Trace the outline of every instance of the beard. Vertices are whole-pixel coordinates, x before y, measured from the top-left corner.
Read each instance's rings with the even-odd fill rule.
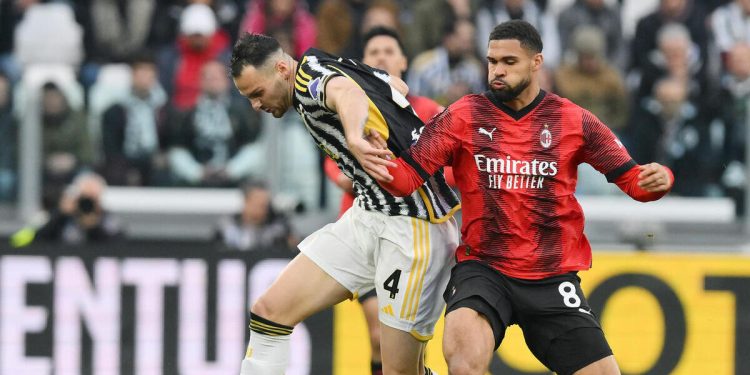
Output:
[[[531,82],[531,79],[527,77],[516,85],[514,86],[509,85],[505,80],[495,79],[502,82],[505,86],[501,89],[493,89],[490,81],[490,89],[494,96],[501,102],[507,102],[513,100],[529,86]]]

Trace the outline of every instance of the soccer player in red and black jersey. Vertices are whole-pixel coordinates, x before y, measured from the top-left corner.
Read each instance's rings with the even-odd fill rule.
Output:
[[[387,167],[390,176],[381,177],[380,184],[394,195],[409,195],[426,178],[443,166],[451,165],[463,200],[462,244],[456,251],[457,262],[444,296],[447,304],[443,349],[452,375],[484,374],[509,325],[518,324],[532,353],[547,367],[558,374],[619,374],[619,370],[599,323],[590,308],[581,289],[577,271],[589,269],[592,261],[591,248],[584,234],[583,212],[574,195],[578,163],[589,163],[635,200],[650,201],[663,197],[672,187],[673,175],[669,169],[656,163],[637,165],[612,132],[591,113],[567,100],[541,90],[535,74],[543,64],[542,41],[534,27],[524,21],[509,21],[497,26],[490,35],[487,55],[490,90],[482,95],[466,95],[428,123],[418,142]],[[370,142],[383,148],[382,142],[377,137]]]

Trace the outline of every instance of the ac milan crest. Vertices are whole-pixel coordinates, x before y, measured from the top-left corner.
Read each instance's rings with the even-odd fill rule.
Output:
[[[548,124],[545,124],[543,129],[540,135],[540,143],[544,148],[548,148],[551,146],[552,140],[552,135],[548,128]]]

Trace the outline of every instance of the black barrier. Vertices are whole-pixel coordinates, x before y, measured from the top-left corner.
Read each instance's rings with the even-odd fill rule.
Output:
[[[288,250],[261,250],[250,252],[222,252],[211,243],[181,242],[130,242],[128,243],[69,247],[36,244],[28,248],[0,252],[0,375],[33,374],[37,375],[164,374],[236,374],[246,350],[249,298],[257,298],[294,254]],[[332,374],[333,313],[329,309],[315,315],[296,327],[292,337],[290,374]]]

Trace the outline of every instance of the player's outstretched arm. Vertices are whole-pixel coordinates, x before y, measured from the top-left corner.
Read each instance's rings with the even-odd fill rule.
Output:
[[[364,138],[365,125],[368,119],[368,98],[363,90],[347,77],[339,76],[331,79],[325,87],[326,97],[326,105],[340,116],[349,150],[368,174],[377,180],[387,181],[392,179],[387,170],[387,166],[394,166],[393,163],[383,158],[393,154],[387,149],[378,149],[371,146]]]
[[[648,164],[635,166],[618,178],[615,182],[621,190],[634,199],[643,202],[658,200],[669,192],[674,182],[674,177],[672,171],[667,167],[654,162]]]

